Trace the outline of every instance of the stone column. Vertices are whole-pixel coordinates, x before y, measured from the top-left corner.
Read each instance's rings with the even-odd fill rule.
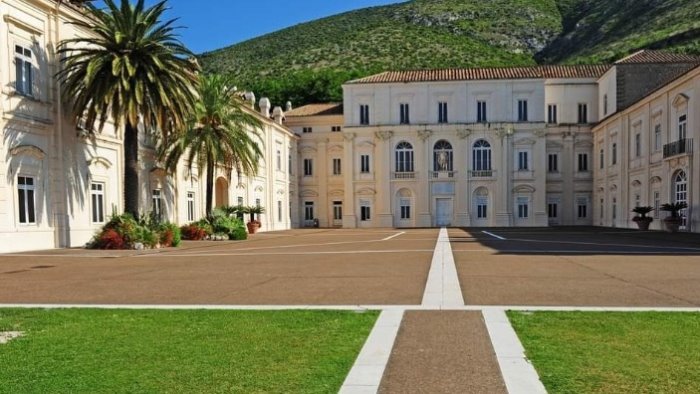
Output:
[[[344,133],[344,161],[343,165],[345,174],[344,179],[344,191],[343,222],[343,228],[357,228],[357,217],[355,207],[355,195],[354,184],[355,176],[354,149],[355,133]]]
[[[375,190],[377,190],[377,198],[379,226],[383,228],[389,228],[394,226],[392,207],[391,166],[391,156],[393,131],[380,131],[375,134],[377,142],[375,149]]]

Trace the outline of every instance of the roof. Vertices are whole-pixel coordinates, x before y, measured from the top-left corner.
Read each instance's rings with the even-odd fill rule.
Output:
[[[399,83],[420,82],[457,81],[488,80],[531,79],[574,78],[599,78],[609,69],[610,65],[537,65],[537,66],[481,68],[449,69],[436,69],[401,71],[390,71],[351,81],[347,84]]]
[[[700,57],[686,54],[681,54],[658,50],[643,50],[632,54],[614,63],[617,64],[655,64],[678,63],[700,63]]]
[[[320,116],[324,116],[343,115],[343,103],[323,103],[321,104],[311,104],[296,108],[286,112],[285,115],[287,117],[297,117]]]

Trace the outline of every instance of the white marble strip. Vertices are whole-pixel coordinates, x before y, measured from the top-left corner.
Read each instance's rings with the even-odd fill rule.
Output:
[[[524,349],[508,319],[504,310],[498,309],[486,309],[482,311],[501,372],[509,394],[546,394],[547,392],[532,364],[527,360]]]
[[[464,306],[464,301],[458,277],[449,237],[448,232],[446,228],[442,228],[437,241],[423,297],[422,306],[438,308],[444,308]]]
[[[377,393],[387,364],[389,360],[400,325],[403,317],[404,311],[400,310],[386,310],[382,311],[374,327],[366,341],[352,368],[346,378],[339,393],[348,394]]]
[[[501,236],[499,236],[490,232],[486,231],[482,231],[482,233],[483,233],[497,239],[502,240],[507,240],[507,239]]]

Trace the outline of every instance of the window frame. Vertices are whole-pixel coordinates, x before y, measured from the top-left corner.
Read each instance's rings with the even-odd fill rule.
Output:
[[[90,218],[92,224],[104,224],[106,220],[106,208],[105,210],[106,192],[105,194],[106,184],[103,182],[99,182],[92,181],[90,184],[90,203],[91,207]],[[99,186],[99,190],[95,189]]]
[[[192,191],[188,191],[186,195],[187,203],[187,220],[190,224],[191,223],[197,220],[196,217],[196,192]],[[243,197],[238,197],[241,198]]]
[[[550,124],[558,124],[558,111],[557,104],[548,104],[548,114],[547,123]]]
[[[20,226],[30,226],[38,224],[37,215],[36,203],[37,185],[37,179],[35,176],[27,175],[18,175],[17,178],[16,185],[18,200],[18,212],[17,221]]]
[[[518,99],[518,122],[528,122],[529,120],[528,107],[528,100],[526,99]]]
[[[15,42],[14,60],[15,64],[15,82],[14,87],[17,94],[28,97],[34,97],[34,54],[32,48]]]

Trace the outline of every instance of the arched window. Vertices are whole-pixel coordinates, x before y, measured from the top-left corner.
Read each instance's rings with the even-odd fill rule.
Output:
[[[449,142],[444,140],[440,140],[435,144],[434,149],[434,171],[439,172],[449,172],[453,171],[453,150],[452,146]]]
[[[478,140],[473,146],[473,171],[488,171],[492,170],[491,163],[491,159],[492,155],[491,150],[491,146],[488,141],[482,140]]]
[[[414,172],[414,153],[412,145],[409,143],[404,141],[399,143],[396,147],[395,152],[395,168],[397,173],[410,173]]]

